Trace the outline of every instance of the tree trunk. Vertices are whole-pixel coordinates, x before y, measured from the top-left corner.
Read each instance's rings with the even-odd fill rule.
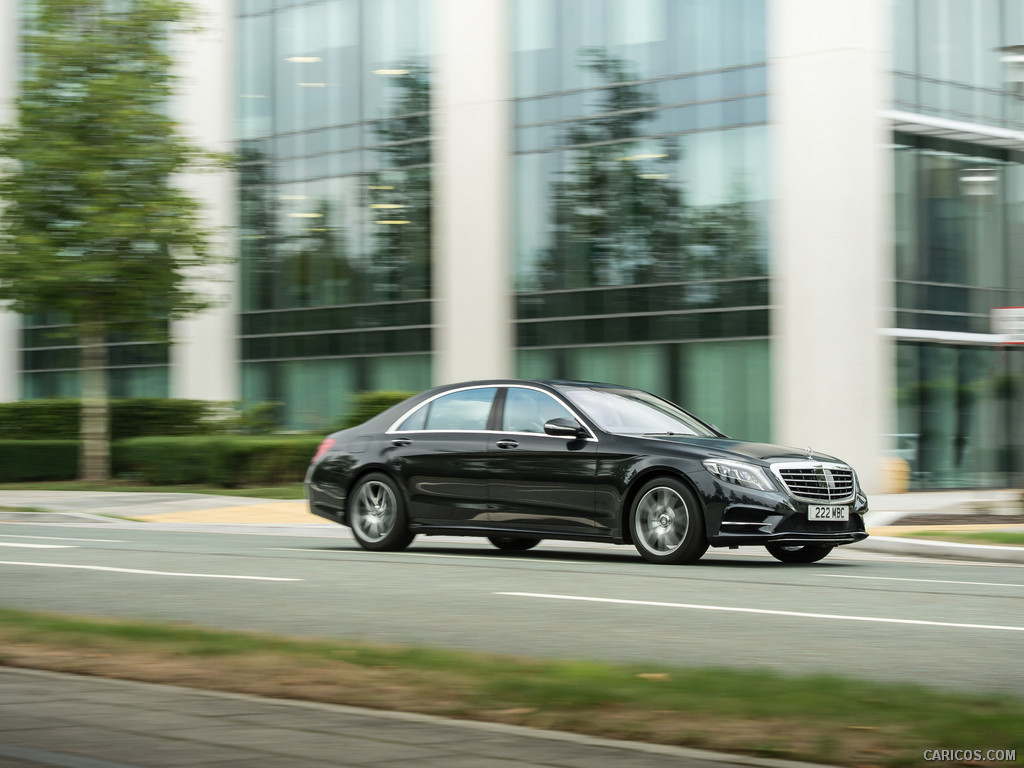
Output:
[[[80,330],[81,356],[80,477],[84,480],[108,480],[110,476],[110,441],[108,383],[108,351],[103,324],[84,324]]]

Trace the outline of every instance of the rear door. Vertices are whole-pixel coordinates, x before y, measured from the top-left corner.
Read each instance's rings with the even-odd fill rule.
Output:
[[[444,394],[422,404],[385,435],[385,461],[405,481],[411,522],[453,526],[484,523],[488,516],[486,452],[488,445],[487,428],[498,387],[469,387]]]

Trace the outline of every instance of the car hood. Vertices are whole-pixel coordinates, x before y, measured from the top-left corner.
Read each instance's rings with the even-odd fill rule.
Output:
[[[768,463],[775,461],[797,461],[842,462],[836,457],[806,448],[800,449],[764,443],[751,442],[726,438],[667,435],[663,436],[645,436],[643,440],[661,443],[672,443],[705,452],[709,457],[728,458],[738,457],[758,460]]]

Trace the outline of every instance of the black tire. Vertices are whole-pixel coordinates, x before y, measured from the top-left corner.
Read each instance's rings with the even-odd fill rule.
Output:
[[[629,514],[629,529],[634,545],[642,557],[649,562],[668,564],[688,564],[696,562],[706,552],[708,545],[702,507],[693,493],[684,483],[671,477],[660,477],[645,483],[635,495]]]
[[[774,558],[786,563],[811,563],[819,561],[828,555],[834,547],[830,545],[820,545],[810,544],[802,545],[773,543],[765,545],[767,550]]]
[[[496,548],[506,551],[525,551],[534,548],[540,543],[541,539],[531,538],[505,537],[499,537],[488,537],[488,539]]]
[[[398,485],[388,476],[382,473],[373,473],[364,477],[353,487],[348,504],[348,523],[358,544],[367,550],[380,551],[395,551],[405,549],[416,536],[409,531],[405,499]]]

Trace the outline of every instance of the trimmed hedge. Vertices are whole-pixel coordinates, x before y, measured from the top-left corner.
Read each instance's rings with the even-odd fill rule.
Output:
[[[78,439],[79,419],[79,401],[72,399],[41,400],[0,403],[0,440],[74,440]]]
[[[341,429],[353,427],[361,424],[373,417],[410,397],[416,393],[400,391],[382,391],[362,392],[354,397],[352,408],[342,423]]]
[[[73,440],[43,440],[33,441],[11,440],[0,440],[0,482],[25,482],[67,480],[76,478],[78,474],[79,452],[78,442]]]
[[[147,435],[182,435],[207,434],[219,430],[225,414],[225,405],[217,402],[178,399],[114,399],[110,401],[112,439],[116,440]],[[50,399],[0,403],[0,439],[47,440],[73,440],[78,439],[80,404],[77,399]]]
[[[257,437],[209,436],[205,437],[145,437],[119,441],[113,445],[113,474],[118,477],[136,477],[146,483],[156,485],[193,484],[208,484],[229,487],[301,482],[312,457],[321,440],[320,436]]]
[[[118,441],[112,444],[113,475],[119,478],[130,477],[152,485],[205,484],[230,487],[301,482],[321,437],[265,437],[197,436],[193,437],[145,437]],[[77,441],[22,441],[0,440],[0,483],[70,480],[78,478],[79,448]]]
[[[195,400],[154,398],[150,399],[137,399],[111,400],[111,436],[115,440],[146,436],[158,436],[208,434],[219,430],[218,420],[224,413],[224,405],[216,402]]]

